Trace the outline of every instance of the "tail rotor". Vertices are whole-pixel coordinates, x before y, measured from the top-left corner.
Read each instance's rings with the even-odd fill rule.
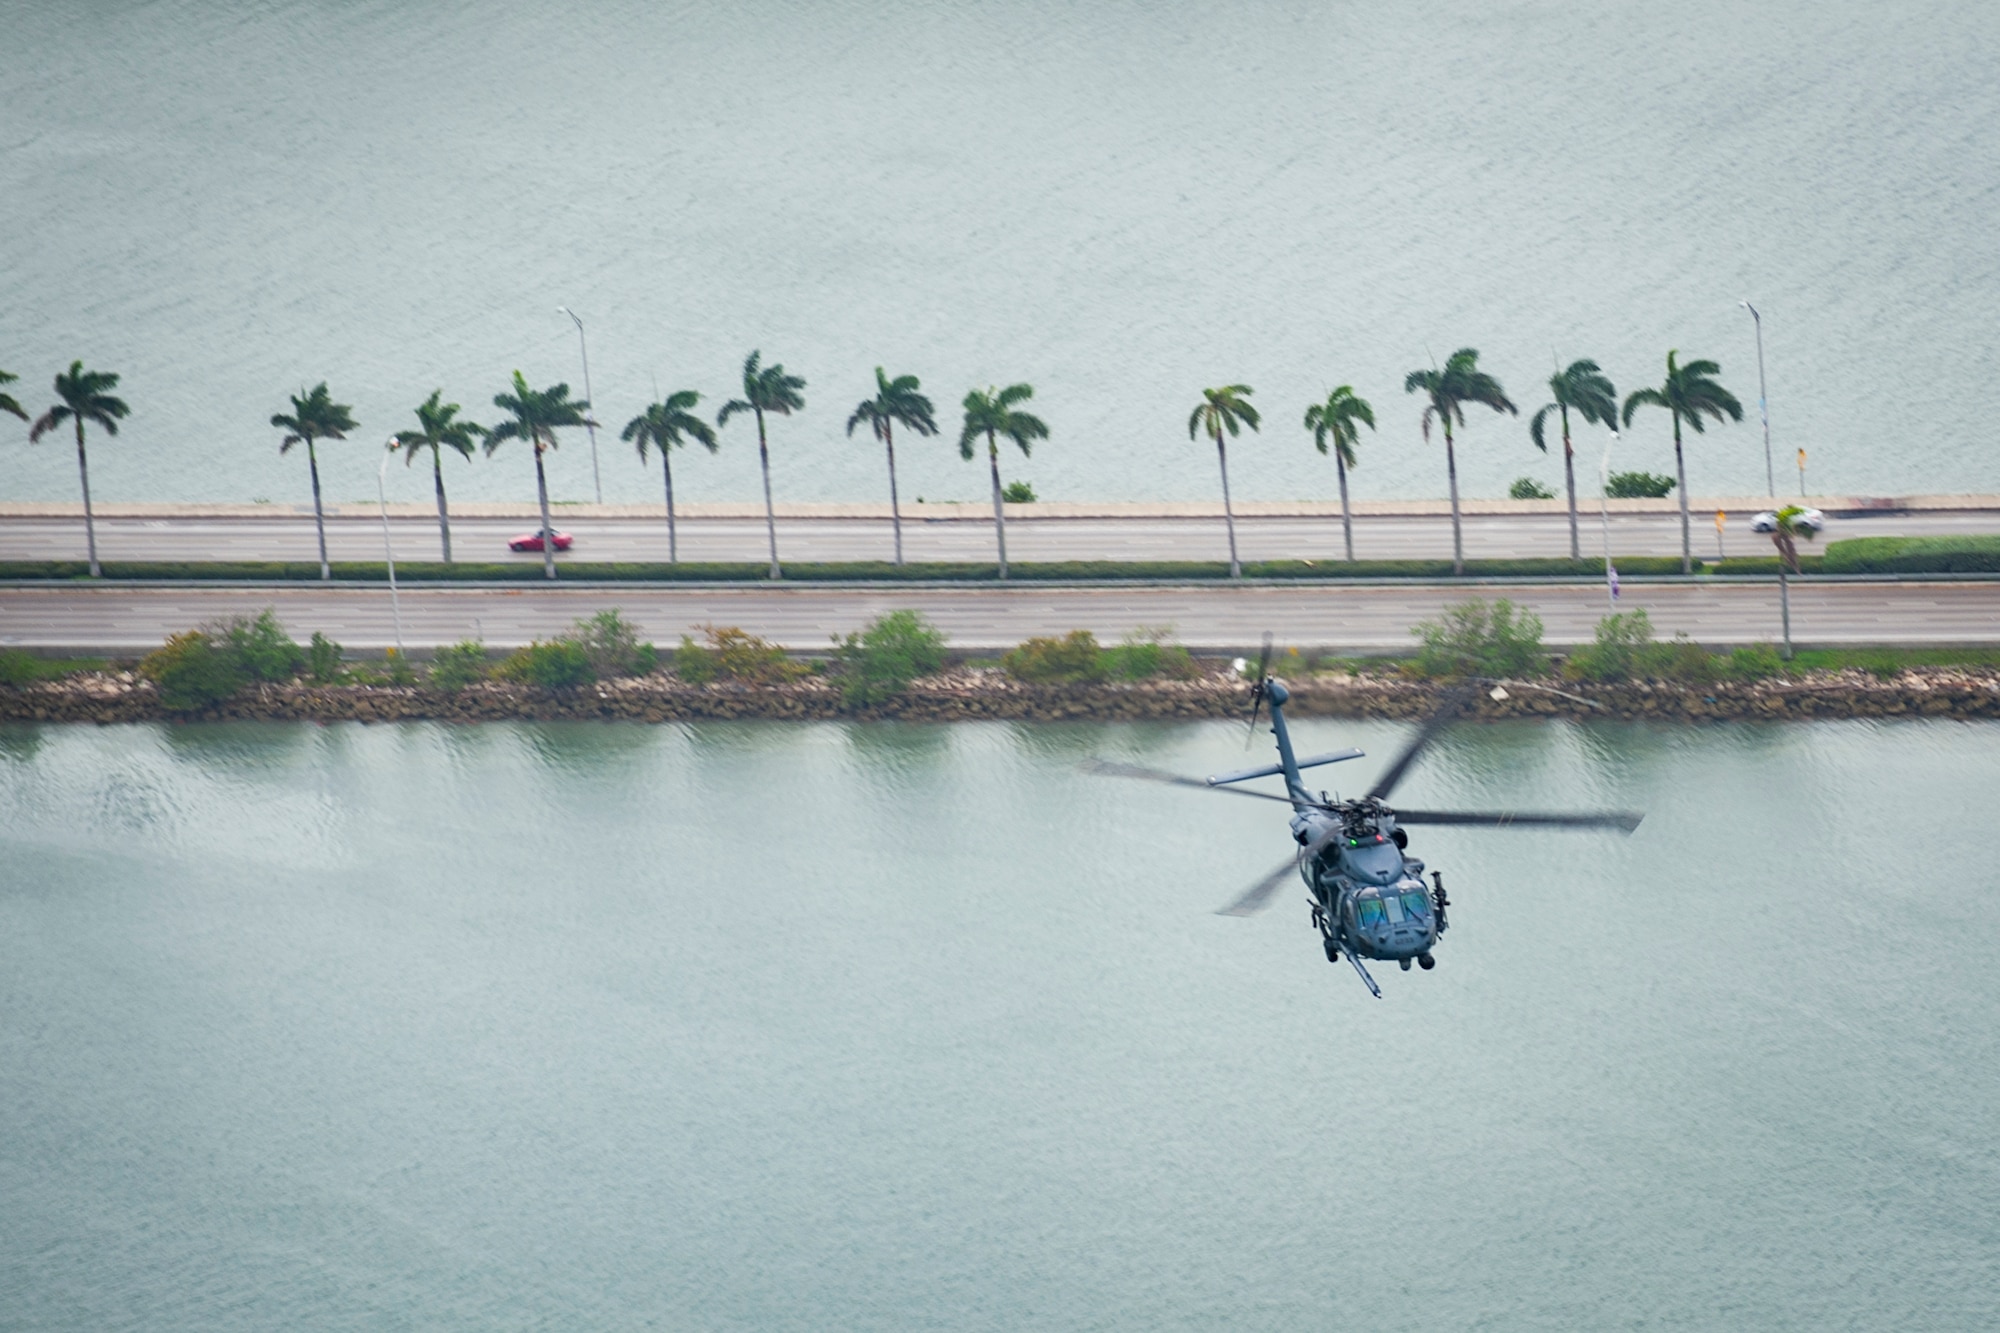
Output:
[[[1254,741],[1256,727],[1260,711],[1267,693],[1268,672],[1274,649],[1274,637],[1267,631],[1263,636],[1262,647],[1255,673],[1252,694],[1252,705],[1245,745],[1246,751]]]

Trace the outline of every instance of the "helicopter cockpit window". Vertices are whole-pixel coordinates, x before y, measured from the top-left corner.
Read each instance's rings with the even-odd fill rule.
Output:
[[[1407,890],[1400,895],[1404,911],[1409,918],[1418,921],[1427,920],[1431,913],[1431,905],[1427,894],[1420,890]]]
[[[1371,897],[1358,899],[1357,904],[1358,923],[1364,929],[1378,927],[1386,922],[1386,910],[1381,899]]]

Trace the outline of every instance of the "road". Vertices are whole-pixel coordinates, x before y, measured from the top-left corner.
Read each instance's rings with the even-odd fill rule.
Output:
[[[1249,586],[1233,587],[915,585],[898,587],[778,585],[697,588],[553,586],[404,588],[400,600],[405,643],[416,650],[471,637],[502,648],[559,632],[580,616],[617,606],[651,640],[668,646],[703,623],[737,626],[790,648],[818,649],[887,610],[915,607],[946,631],[956,647],[977,651],[1004,648],[1029,637],[1088,627],[1108,642],[1142,626],[1172,626],[1177,639],[1197,649],[1239,650],[1253,646],[1268,629],[1288,644],[1315,651],[1364,653],[1408,648],[1410,625],[1471,594],[1462,587]],[[298,640],[321,630],[353,649],[380,649],[396,641],[388,587],[297,585],[249,588],[125,585],[39,587],[0,586],[0,644],[126,653],[156,646],[167,634],[215,619],[272,607]],[[2000,583],[1836,584],[1794,583],[1793,626],[1801,643],[2000,643]],[[1680,631],[1713,646],[1772,640],[1778,636],[1777,588],[1763,582],[1626,584],[1621,609],[1645,607],[1662,638]],[[1586,641],[1606,608],[1602,587],[1571,584],[1493,588],[1541,615],[1551,645]]]
[[[102,518],[96,523],[100,556],[107,560],[316,560],[317,548],[311,515],[283,512],[266,517]],[[1227,559],[1225,532],[1220,518],[1010,518],[1006,527],[1010,559],[1023,562],[1094,559]],[[874,518],[780,518],[780,557],[794,561],[880,560],[891,556],[889,523]],[[1467,557],[1561,556],[1568,554],[1568,522],[1562,514],[1469,515],[1463,522]],[[1253,517],[1237,519],[1239,549],[1244,560],[1341,557],[1341,532],[1337,517]],[[573,560],[658,561],[666,559],[665,519],[558,516],[557,525],[578,537]],[[1442,516],[1374,515],[1355,519],[1356,555],[1362,558],[1445,558],[1451,554],[1450,522]],[[762,561],[768,552],[762,518],[704,517],[679,521],[680,557],[692,561]],[[911,561],[989,561],[995,553],[991,521],[930,519],[904,522],[905,555]],[[2000,511],[1899,513],[1830,521],[1822,542],[1855,536],[2000,532]],[[82,558],[86,548],[81,520],[64,517],[0,517],[0,560]],[[506,538],[535,526],[531,520],[466,517],[453,522],[454,553],[460,560],[537,562],[540,557],[509,554]],[[1619,555],[1680,553],[1677,514],[1616,514],[1610,521],[1612,550]],[[350,506],[327,523],[330,556],[337,561],[381,560],[383,530],[375,514]],[[399,560],[437,560],[440,548],[435,518],[406,515],[391,518],[394,549]],[[1750,532],[1746,514],[1735,514],[1726,526],[1722,549],[1728,555],[1770,555],[1770,539]],[[1695,515],[1695,552],[1700,557],[1718,552],[1711,512]],[[1582,545],[1586,556],[1603,552],[1597,516],[1585,516]]]

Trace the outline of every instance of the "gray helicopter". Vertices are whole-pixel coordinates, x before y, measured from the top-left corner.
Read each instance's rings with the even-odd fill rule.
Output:
[[[1222,915],[1248,916],[1264,908],[1294,871],[1307,886],[1314,926],[1320,931],[1329,963],[1346,958],[1376,999],[1383,994],[1362,959],[1394,960],[1407,972],[1413,961],[1425,971],[1436,966],[1433,951],[1448,926],[1448,900],[1440,871],[1430,871],[1427,887],[1425,862],[1408,854],[1405,826],[1542,827],[1635,831],[1644,814],[1631,812],[1569,813],[1394,810],[1385,802],[1420,755],[1473,696],[1469,686],[1447,697],[1363,797],[1345,800],[1315,797],[1304,788],[1301,770],[1362,757],[1364,752],[1353,748],[1300,759],[1295,754],[1282,709],[1291,696],[1283,683],[1268,673],[1270,645],[1267,639],[1252,698],[1251,728],[1253,736],[1260,708],[1267,701],[1279,762],[1198,780],[1126,764],[1096,762],[1092,771],[1291,804],[1290,834],[1298,845],[1294,855],[1219,911]],[[1232,784],[1282,774],[1285,796],[1244,789]]]

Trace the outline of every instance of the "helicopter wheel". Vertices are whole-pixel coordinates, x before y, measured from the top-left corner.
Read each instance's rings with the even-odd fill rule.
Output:
[[[1339,962],[1340,957],[1340,951],[1333,937],[1323,937],[1323,943],[1327,960],[1331,963]]]
[[[1430,953],[1426,952],[1417,956],[1417,962],[1422,969],[1427,971],[1432,970],[1435,966],[1435,959]]]

